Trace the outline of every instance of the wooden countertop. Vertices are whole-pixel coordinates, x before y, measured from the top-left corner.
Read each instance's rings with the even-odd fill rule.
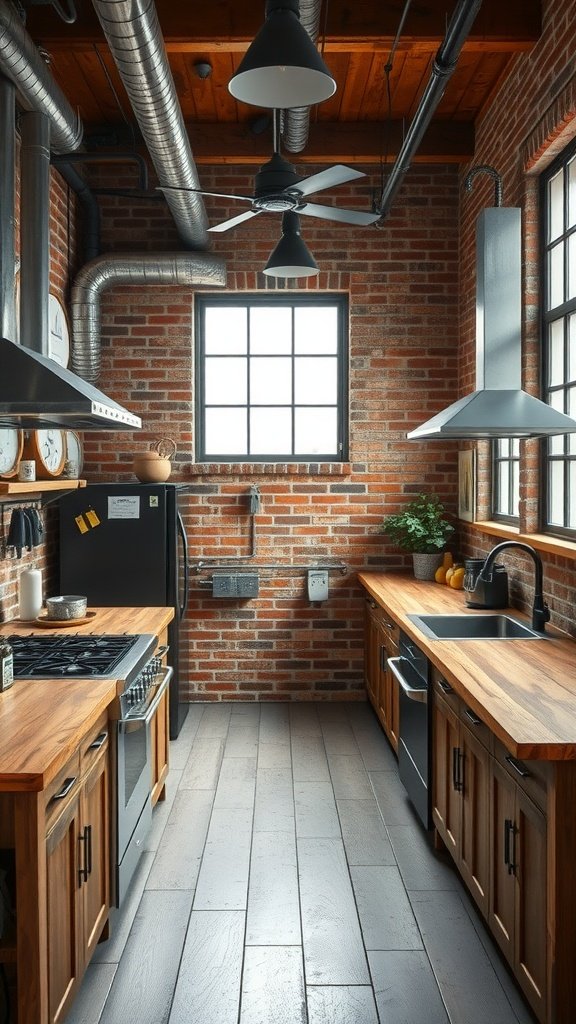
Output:
[[[11,688],[0,695],[0,792],[40,791],[46,787],[73,754],[81,739],[116,696],[117,680],[82,679],[16,680]],[[79,627],[67,627],[51,630],[14,620],[0,625],[0,635],[91,634],[148,633],[158,636],[174,617],[173,608],[96,608],[97,614],[91,622]]]
[[[427,637],[407,618],[409,614],[465,613],[473,616],[484,612],[466,608],[463,592],[398,574],[361,573],[358,578],[364,587],[426,654],[473,710],[480,716],[514,756],[525,759],[562,760],[576,759],[576,645],[572,639],[547,627],[548,639],[514,640],[436,640]],[[526,621],[527,617],[510,608],[509,614]]]

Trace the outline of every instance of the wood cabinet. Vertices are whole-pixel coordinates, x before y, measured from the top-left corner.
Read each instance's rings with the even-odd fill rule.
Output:
[[[484,742],[486,736],[473,731],[476,723],[481,725],[480,721],[453,692],[449,685],[434,669],[433,676],[434,705],[433,716],[433,779],[432,786],[433,820],[439,834],[454,858],[472,895],[482,911],[486,914],[488,909],[489,869],[489,836],[490,754]]]
[[[397,656],[398,650],[399,628],[380,606],[372,599],[368,597],[365,604],[365,681],[368,697],[373,706],[393,748],[397,753],[398,743],[399,713],[399,695],[398,682],[388,667],[387,658]]]
[[[49,1022],[55,1024],[64,1021],[78,987],[85,968],[91,957],[108,917],[110,861],[109,850],[109,772],[107,720],[105,716],[87,736],[78,753],[79,776],[66,775],[60,788],[48,797],[46,812],[49,825],[46,838],[47,948]]]
[[[169,687],[163,695],[153,716],[150,725],[150,737],[152,757],[151,800],[153,806],[160,800],[165,800],[165,784],[169,769]],[[167,640],[167,632],[165,628],[159,636],[159,642],[157,650],[158,656],[162,655],[162,664],[166,666]]]

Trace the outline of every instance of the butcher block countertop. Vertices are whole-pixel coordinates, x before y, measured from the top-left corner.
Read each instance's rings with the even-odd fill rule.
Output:
[[[76,750],[82,737],[92,726],[116,696],[117,680],[63,679],[16,680],[10,689],[0,694],[0,792],[39,791],[46,788]],[[173,618],[173,609],[164,607],[154,608],[95,608],[96,614],[90,622],[82,626],[48,629],[15,620],[0,625],[0,635],[93,634],[160,634]]]
[[[467,608],[463,592],[398,574],[360,573],[359,580],[376,601],[383,606],[398,625],[412,638],[471,708],[477,713],[514,756],[524,759],[557,760],[576,760],[576,643],[566,635],[547,627],[548,639],[514,640],[443,640],[427,638],[407,616],[411,614],[455,614],[480,615],[486,612]],[[527,621],[527,617],[512,609],[508,609],[513,617]]]

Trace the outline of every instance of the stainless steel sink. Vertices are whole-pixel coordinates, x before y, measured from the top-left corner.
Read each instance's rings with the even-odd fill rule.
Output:
[[[547,639],[544,634],[536,632],[529,626],[504,614],[450,614],[446,615],[409,615],[408,617],[422,632],[426,636],[433,639],[458,639],[462,640],[491,639]]]

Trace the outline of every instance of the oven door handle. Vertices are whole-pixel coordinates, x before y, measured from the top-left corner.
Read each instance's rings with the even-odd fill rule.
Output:
[[[165,665],[162,669],[163,678],[150,705],[147,709],[145,715],[135,716],[128,715],[126,718],[118,720],[121,731],[124,731],[134,724],[143,724],[148,725],[154,716],[161,701],[168,687],[173,674],[173,668]]]
[[[398,668],[398,664],[403,660],[402,657],[387,658],[387,663],[402,689],[407,698],[414,701],[426,704],[428,701],[428,693],[427,688],[416,688],[411,686],[404,677]]]

